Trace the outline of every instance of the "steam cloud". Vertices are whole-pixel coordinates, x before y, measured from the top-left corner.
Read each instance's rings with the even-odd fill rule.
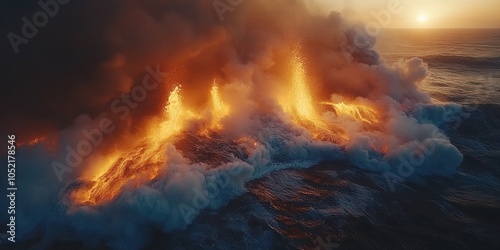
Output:
[[[232,198],[245,192],[244,184],[269,172],[284,168],[307,167],[321,161],[343,159],[358,167],[381,173],[409,177],[401,174],[401,167],[415,167],[412,177],[429,174],[452,175],[462,160],[462,156],[444,135],[443,126],[451,121],[442,118],[460,113],[461,107],[454,104],[433,104],[429,95],[419,90],[418,85],[428,76],[427,65],[418,57],[387,66],[372,48],[376,40],[366,37],[366,46],[357,46],[359,28],[343,21],[342,15],[334,12],[326,16],[314,12],[306,1],[266,0],[244,1],[221,22],[211,1],[151,0],[92,1],[73,2],[18,55],[14,62],[32,61],[21,68],[17,62],[4,67],[11,83],[1,98],[10,102],[13,109],[2,111],[16,118],[3,129],[14,127],[28,139],[47,135],[52,140],[19,149],[19,186],[23,187],[19,194],[19,238],[42,238],[41,247],[48,246],[62,235],[68,240],[80,240],[89,246],[104,244],[117,249],[141,247],[151,241],[153,230],[168,232],[182,230],[193,221],[201,210],[220,208]],[[137,187],[128,183],[114,200],[97,205],[73,205],[68,195],[71,190],[86,183],[80,178],[88,168],[95,168],[114,150],[126,150],[129,142],[141,137],[153,118],[162,112],[173,85],[181,82],[184,101],[191,107],[203,109],[214,78],[221,82],[221,93],[231,110],[231,115],[221,120],[225,137],[233,141],[245,136],[254,139],[248,146],[252,149],[245,159],[234,157],[229,162],[213,167],[189,159],[174,145],[166,145],[164,162],[156,178]],[[322,110],[321,117],[347,128],[348,141],[344,144],[325,140],[315,140],[310,131],[289,119],[276,100],[277,93],[288,87],[291,49],[297,47],[301,50],[306,66],[309,86],[318,101],[353,101],[382,110],[383,124],[378,129],[365,130],[360,122],[337,118],[335,112]],[[82,137],[81,128],[95,128],[98,119],[110,112],[110,103],[128,92],[143,78],[145,66],[158,64],[169,72],[163,85],[130,113],[90,156],[60,183],[52,171],[51,162],[66,157],[65,145],[75,145]],[[195,130],[198,122],[190,122],[185,131]],[[191,206],[182,212],[180,207],[183,203]],[[32,232],[45,232],[41,237]],[[415,152],[423,158],[415,159]]]

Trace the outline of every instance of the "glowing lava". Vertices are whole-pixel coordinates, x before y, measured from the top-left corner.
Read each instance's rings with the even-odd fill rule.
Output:
[[[293,77],[292,88],[293,106],[294,110],[299,118],[312,121],[313,120],[317,120],[318,116],[313,106],[313,99],[312,97],[306,81],[306,74],[302,60],[300,59],[298,55],[294,55],[293,60]]]
[[[162,116],[151,121],[151,127],[145,135],[132,144],[131,150],[124,152],[115,152],[99,163],[98,173],[87,174],[81,175],[90,179],[79,184],[71,193],[71,200],[77,205],[88,204],[93,205],[112,200],[126,187],[137,187],[157,178],[166,166],[166,146],[178,142],[186,147],[196,149],[192,152],[187,152],[183,154],[194,162],[201,159],[203,163],[221,164],[229,160],[226,156],[214,149],[228,150],[233,155],[240,155],[240,159],[244,158],[258,147],[260,143],[257,139],[245,135],[241,140],[229,141],[224,135],[224,128],[221,122],[225,117],[231,118],[231,107],[224,102],[224,97],[215,80],[208,95],[209,101],[204,110],[192,111],[183,101],[181,93],[181,86],[175,87],[170,94]],[[317,101],[310,88],[310,83],[306,72],[306,68],[297,48],[291,58],[290,82],[287,89],[276,98],[291,121],[309,131],[312,136],[311,140],[328,141],[341,145],[346,143],[349,139],[345,122],[338,122],[334,119],[343,119],[347,118],[364,124],[375,125],[381,121],[377,110],[365,104],[341,102],[337,103]],[[332,107],[336,116],[333,120],[324,118],[317,109],[321,105],[327,105]],[[191,121],[200,121],[201,127],[196,127],[197,131],[185,132]],[[205,145],[203,152],[199,152],[200,145]]]
[[[373,125],[380,122],[380,117],[377,112],[373,109],[365,105],[357,104],[347,104],[343,102],[338,103],[326,102],[322,102],[323,105],[328,105],[332,107],[338,116],[346,116],[354,120],[359,121]]]
[[[190,111],[183,105],[180,86],[176,86],[168,98],[168,103],[165,108],[165,118],[156,128],[151,130],[150,134],[131,151],[110,157],[107,162],[102,163],[105,170],[103,174],[99,175],[91,182],[81,188],[74,191],[71,196],[73,200],[76,204],[95,204],[110,200],[116,196],[126,184],[131,185],[138,186],[157,177],[160,169],[165,164],[165,148],[171,141],[174,136],[181,133],[187,121],[196,117],[194,113]]]
[[[298,49],[294,49],[291,61],[292,66],[291,69],[291,85],[289,91],[283,94],[284,97],[280,98],[279,102],[285,112],[289,114],[298,124],[312,128],[321,128],[326,129],[326,125],[322,120],[315,107],[315,104],[313,96],[309,87],[305,66]]]
[[[228,106],[223,102],[220,94],[218,85],[217,84],[214,79],[214,82],[211,91],[212,116],[212,128],[222,129],[222,125],[220,123],[221,119],[225,117],[229,114],[230,110]]]

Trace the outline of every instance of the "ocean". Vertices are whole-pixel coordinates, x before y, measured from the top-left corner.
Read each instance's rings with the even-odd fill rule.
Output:
[[[420,29],[412,30],[390,29],[380,33],[375,47],[389,65],[401,59],[407,59],[415,57],[422,58],[429,66],[430,74],[426,82],[420,87],[433,95],[437,100],[454,102],[462,104],[500,104],[499,94],[500,90],[500,29]]]
[[[163,97],[149,104],[158,111],[146,129],[134,125],[134,113],[126,123],[143,132],[133,136],[127,129],[119,131],[85,154],[88,158],[58,181],[57,162],[74,163],[75,152],[96,139],[87,137],[90,130],[102,122],[97,117],[81,114],[72,126],[20,147],[16,154],[19,180],[17,234],[19,242],[8,249],[357,249],[500,249],[500,67],[500,30],[404,30],[398,29],[384,30],[378,37],[374,48],[380,56],[379,64],[346,63],[343,51],[335,44],[345,38],[343,23],[334,15],[314,32],[305,32],[296,42],[304,42],[303,51],[283,40],[272,50],[262,53],[262,44],[276,42],[274,35],[253,43],[237,29],[228,29],[228,41],[216,46],[206,46],[207,51],[197,56],[191,52],[196,43],[187,43],[187,62],[193,67],[185,74],[197,76],[183,86],[157,92]],[[218,85],[209,78],[223,66],[227,78],[236,81]],[[192,111],[188,98],[204,95],[205,108]],[[317,82],[323,83],[324,95],[316,100],[311,93]],[[373,51],[351,51],[352,58],[371,58]],[[259,16],[258,29],[273,28],[260,34],[274,34],[274,25],[261,25]],[[314,16],[303,21],[316,25],[318,19]],[[202,41],[209,44],[220,39],[203,37]],[[106,65],[122,65],[119,57]],[[226,52],[228,47],[235,47],[235,55]],[[221,58],[228,64],[212,63]],[[171,51],[182,51],[177,43]],[[316,60],[305,60],[306,55]],[[0,241],[3,250],[6,242]]]
[[[412,176],[396,184],[392,192],[385,177],[378,173],[357,168],[344,161],[323,162],[315,165],[276,171],[246,184],[248,192],[230,201],[222,208],[204,210],[186,230],[165,237],[159,234],[149,247],[159,249],[183,249],[187,244],[193,249],[437,249],[500,249],[500,131],[500,30],[483,29],[443,30],[439,29],[405,30],[383,30],[377,39],[376,48],[386,64],[393,64],[402,59],[421,58],[428,64],[430,75],[419,87],[429,93],[436,102],[454,102],[465,106],[467,111],[454,126],[441,128],[465,157],[457,172],[450,176]],[[449,159],[440,159],[435,167]]]

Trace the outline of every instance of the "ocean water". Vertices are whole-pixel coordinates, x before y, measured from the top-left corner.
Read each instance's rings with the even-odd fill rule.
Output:
[[[401,59],[408,59],[414,57],[422,58],[429,66],[430,74],[426,82],[420,87],[430,93],[437,99],[443,101],[450,101],[462,104],[500,104],[500,29],[494,29],[421,29],[412,30],[391,29],[382,31],[377,40],[376,49],[382,56],[387,64],[391,64]]]
[[[410,130],[411,142],[419,141],[418,134],[425,133],[427,123],[436,124],[461,154],[445,140],[438,144],[428,164],[419,169],[424,174],[414,174],[402,179],[388,179],[375,162],[384,156],[379,152],[369,151],[373,159],[356,153],[352,158],[349,150],[332,143],[312,143],[303,139],[301,130],[287,125],[273,115],[259,116],[259,127],[255,137],[262,145],[248,141],[242,145],[265,148],[250,157],[249,151],[223,135],[215,133],[206,138],[185,133],[179,141],[165,149],[170,157],[168,173],[139,187],[128,186],[111,202],[96,206],[68,207],[67,194],[84,183],[77,179],[61,188],[45,184],[39,176],[54,177],[52,172],[45,173],[37,166],[50,164],[43,143],[20,149],[21,176],[28,176],[32,171],[34,178],[22,179],[23,193],[20,197],[30,197],[43,185],[56,201],[40,203],[31,198],[27,204],[38,208],[29,212],[31,218],[20,220],[20,245],[9,249],[169,249],[452,249],[500,249],[500,71],[500,30],[385,30],[377,39],[376,49],[385,64],[395,65],[396,84],[403,84],[405,70],[421,70],[420,60],[409,60],[419,64],[407,67],[398,61],[418,57],[428,64],[429,76],[418,86],[434,99],[434,105],[423,104],[394,118],[406,121],[407,116],[419,117],[412,123],[395,123],[409,125],[401,130]],[[208,189],[211,182],[223,186],[219,173],[231,173],[238,169],[239,173],[228,179],[225,188],[218,189],[208,205],[188,221],[176,209],[183,201],[192,204],[195,187]],[[449,108],[455,120],[444,124],[442,114]],[[463,158],[462,164],[456,171],[453,164]],[[462,112],[454,105],[447,102],[463,105]],[[354,145],[354,150],[363,149],[363,145]],[[205,163],[210,168],[200,167],[197,163]],[[397,151],[398,156],[404,156],[404,151]]]
[[[203,211],[186,230],[165,235],[160,233],[148,247],[154,249],[185,249],[187,245],[191,249],[426,249],[500,249],[500,143],[500,30],[386,30],[379,35],[376,47],[386,64],[414,57],[422,58],[429,66],[430,75],[420,86],[438,102],[454,102],[467,106],[467,111],[457,125],[443,130],[464,156],[463,162],[456,173],[448,177],[426,176],[413,176],[398,184],[391,191],[386,179],[380,174],[360,169],[342,161],[324,162],[313,166],[275,171],[245,185],[248,192],[234,199],[220,209]]]

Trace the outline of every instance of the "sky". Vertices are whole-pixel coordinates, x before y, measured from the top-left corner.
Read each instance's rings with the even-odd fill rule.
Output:
[[[500,0],[318,0],[321,4],[324,11],[333,9],[342,12],[347,18],[358,21],[370,21],[376,19],[372,13],[381,13],[381,11],[388,10],[388,4],[392,2],[400,2],[402,9],[400,13],[391,15],[390,23],[383,28],[500,28]]]
[[[200,27],[217,26],[208,20],[219,23],[211,0],[186,1],[182,0],[106,0],[71,1],[59,9],[58,14],[48,20],[46,25],[38,29],[35,35],[26,43],[21,44],[17,54],[8,38],[9,33],[22,34],[23,16],[32,19],[41,9],[37,0],[24,0],[22,1],[0,1],[0,33],[4,38],[0,40],[0,73],[3,83],[0,99],[9,105],[0,105],[0,113],[6,113],[10,121],[26,121],[15,126],[27,126],[25,131],[33,131],[31,124],[36,122],[39,129],[65,128],[81,113],[98,114],[117,93],[121,93],[128,89],[132,81],[126,72],[135,72],[137,78],[141,77],[144,67],[151,64],[151,55],[160,58],[170,58],[185,41],[177,37],[184,35],[188,38],[207,35],[199,32]],[[500,27],[500,0],[303,0],[325,14],[334,11],[342,13],[345,19],[368,22],[376,20],[373,13],[387,12],[390,1],[401,1],[401,12],[391,16],[391,21],[383,28],[473,28]],[[197,32],[191,33],[176,23],[168,20],[170,30],[158,28],[155,22],[162,14],[162,7],[149,10],[154,18],[143,18],[143,23],[137,21],[136,15],[141,14],[141,8],[174,3],[205,4],[210,11],[207,17],[192,11],[180,11],[183,15],[200,22],[196,27]],[[167,48],[176,48],[162,56],[158,52],[165,43],[163,39],[173,44]],[[135,65],[122,66],[123,50]],[[426,22],[418,22],[418,16],[425,16]],[[0,123],[0,131],[6,127],[6,123]],[[171,40],[172,33],[181,34]]]

